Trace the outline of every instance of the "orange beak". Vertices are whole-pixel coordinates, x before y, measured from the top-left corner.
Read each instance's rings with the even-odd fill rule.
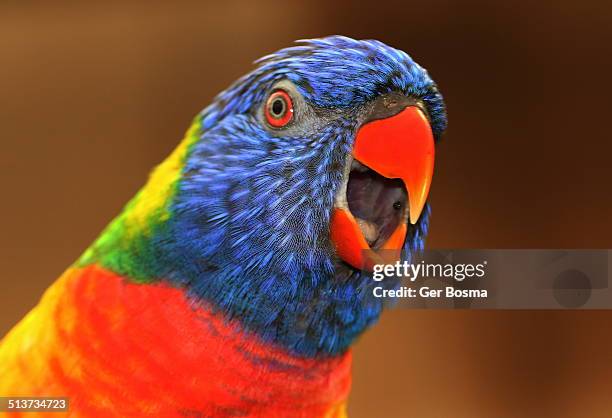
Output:
[[[353,157],[361,163],[384,177],[402,179],[408,193],[410,223],[415,224],[418,220],[426,202],[433,174],[435,149],[433,135],[429,122],[421,110],[415,106],[409,106],[396,115],[364,124],[358,131],[353,150]],[[405,240],[408,227],[406,221],[402,221],[388,239],[380,248],[379,252],[370,248],[356,220],[348,209],[335,207],[332,213],[330,233],[338,255],[347,263],[359,269],[371,269],[374,264],[393,262],[398,259]]]

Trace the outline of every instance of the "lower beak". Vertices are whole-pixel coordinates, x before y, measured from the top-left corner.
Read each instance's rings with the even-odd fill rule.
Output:
[[[415,106],[409,106],[396,115],[367,123],[360,128],[357,134],[353,150],[353,157],[361,163],[384,177],[401,179],[408,193],[409,203],[409,222],[414,225],[418,220],[426,202],[433,174],[435,149],[433,135],[429,122],[421,110]],[[393,262],[398,259],[405,240],[408,227],[406,219],[401,222],[393,233],[381,247],[379,252],[371,249],[354,217],[348,209],[336,207],[332,213],[331,224],[331,238],[340,257],[354,267],[361,269],[371,269],[373,265],[383,262]]]

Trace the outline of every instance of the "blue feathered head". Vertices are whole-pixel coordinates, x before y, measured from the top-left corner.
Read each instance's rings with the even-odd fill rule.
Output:
[[[154,262],[149,274],[185,286],[195,298],[203,299],[263,339],[302,356],[334,355],[343,352],[365,328],[377,320],[384,303],[371,294],[375,283],[360,269],[366,260],[357,253],[365,247],[372,253],[393,243],[410,251],[421,247],[427,230],[429,210],[425,203],[433,161],[433,143],[445,130],[446,118],[442,97],[428,74],[405,53],[374,40],[360,41],[338,36],[305,41],[258,60],[256,69],[222,92],[198,117],[197,138],[189,148],[167,215],[155,233],[143,238]],[[424,172],[411,180],[411,169]],[[416,194],[408,193],[414,179]]]

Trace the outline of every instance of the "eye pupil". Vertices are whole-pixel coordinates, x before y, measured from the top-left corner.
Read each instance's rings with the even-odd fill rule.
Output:
[[[283,100],[279,98],[277,98],[277,99],[273,101],[271,110],[274,116],[279,117],[283,115],[285,107],[285,104]]]

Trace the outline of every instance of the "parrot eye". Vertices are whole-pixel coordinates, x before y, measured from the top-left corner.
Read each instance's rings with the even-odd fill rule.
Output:
[[[273,91],[267,99],[264,111],[266,119],[269,125],[275,128],[280,128],[285,126],[292,120],[294,111],[293,107],[293,103],[288,93],[283,90],[279,89],[274,91]]]

